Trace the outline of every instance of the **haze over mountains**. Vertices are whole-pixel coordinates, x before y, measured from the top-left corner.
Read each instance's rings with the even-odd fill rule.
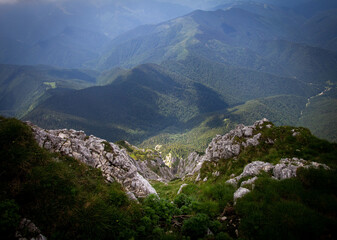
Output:
[[[332,0],[270,1],[159,1],[84,1],[71,0],[59,2],[37,1],[0,5],[0,29],[3,33],[0,38],[0,87],[0,109],[2,115],[19,117],[45,128],[75,128],[114,141],[122,139],[147,145],[181,143],[185,148],[204,149],[216,129],[223,134],[237,123],[251,124],[258,119],[265,117],[277,124],[307,126],[317,136],[333,141],[337,141],[337,96],[336,92],[337,74],[337,2]],[[36,66],[15,66],[24,64]],[[193,10],[202,6],[203,10]]]

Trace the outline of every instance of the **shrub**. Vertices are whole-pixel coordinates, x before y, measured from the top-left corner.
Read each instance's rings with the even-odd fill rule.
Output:
[[[189,207],[192,201],[192,199],[190,197],[183,193],[182,193],[178,195],[177,195],[174,200],[174,204],[176,204],[178,208],[180,208],[184,206]]]
[[[210,221],[207,215],[205,214],[198,214],[184,221],[182,228],[182,233],[187,236],[188,236],[192,239],[196,239],[204,237],[207,233],[208,228],[210,223]]]
[[[19,223],[20,219],[19,211],[19,207],[14,200],[7,199],[0,201],[0,233],[3,239],[12,239],[14,236],[15,230]]]

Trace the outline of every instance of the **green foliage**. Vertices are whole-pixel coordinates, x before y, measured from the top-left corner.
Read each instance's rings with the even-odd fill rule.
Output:
[[[217,220],[226,206],[232,204],[234,188],[224,183],[231,173],[239,174],[244,165],[251,161],[262,160],[275,163],[282,157],[295,156],[327,164],[334,169],[337,145],[315,138],[306,128],[276,127],[258,129],[255,133],[261,132],[260,145],[246,148],[235,161],[230,159],[206,163],[201,172],[209,179],[196,184],[193,180],[195,176],[184,180],[176,179],[168,183],[152,182],[160,197],[150,195],[138,204],[131,202],[126,196],[122,187],[118,183],[107,184],[99,170],[87,166],[72,158],[49,153],[37,146],[29,127],[17,120],[0,118],[0,139],[1,169],[5,169],[0,176],[0,196],[1,230],[5,236],[10,237],[22,216],[30,218],[49,239],[109,239],[112,235],[116,239],[191,239],[206,238],[207,229],[211,229],[215,239],[231,239],[228,233],[226,222],[222,223]],[[277,239],[300,239],[310,237],[320,238],[326,236],[335,236],[333,229],[337,228],[336,175],[335,170],[328,171],[320,169],[298,169],[297,178],[281,181],[271,180],[267,173],[260,175],[253,191],[237,201],[236,210],[242,219],[239,228],[240,237],[250,239],[268,239],[272,236]],[[176,194],[182,183],[187,183],[180,195]],[[218,170],[221,176],[214,177],[211,173]],[[275,140],[273,145],[266,143],[269,138]],[[294,131],[299,132],[297,136],[292,135]],[[135,152],[131,146],[127,145]]]
[[[140,149],[134,146],[123,140],[119,140],[121,141],[117,141],[116,143],[120,148],[124,148],[133,159],[138,160],[144,161],[145,160],[152,160],[156,161],[156,158],[160,157],[160,153],[153,149]],[[153,171],[157,173],[158,169],[152,169]]]
[[[185,194],[184,193],[180,193],[182,194],[177,195],[174,200],[174,204],[177,205],[178,208],[182,208],[184,206],[188,206],[192,203],[192,199]]]
[[[13,200],[5,199],[0,201],[0,232],[2,237],[6,239],[13,239],[14,235],[14,233],[19,223],[20,219],[19,207],[15,201]]]
[[[182,232],[183,234],[188,236],[192,239],[198,239],[203,237],[206,235],[208,227],[210,223],[210,221],[207,215],[203,214],[198,214],[184,221],[182,229]]]
[[[292,127],[284,126],[280,127],[274,126],[270,128],[265,127],[253,134],[262,133],[261,137],[259,140],[260,144],[254,147],[252,146],[245,148],[235,160],[231,159],[223,160],[218,161],[214,167],[212,162],[205,163],[201,172],[201,177],[205,177],[209,170],[215,171],[218,170],[226,179],[233,173],[237,175],[241,173],[245,165],[254,161],[262,161],[277,164],[281,158],[291,158],[293,157],[302,158],[306,160],[328,164],[330,166],[336,167],[337,144],[333,143],[330,143],[325,140],[319,139],[312,135],[308,129],[300,127]],[[294,132],[299,133],[295,136],[292,136]],[[271,139],[274,143],[272,144],[268,143]]]
[[[133,222],[138,220],[142,214],[141,209],[129,201],[121,187],[117,184],[106,184],[100,171],[87,166],[71,158],[62,156],[58,154],[51,154],[38,147],[33,137],[29,127],[17,120],[0,118],[0,141],[1,167],[2,171],[0,188],[1,210],[1,231],[13,235],[19,220],[19,216],[26,217],[32,220],[49,239],[106,239],[113,235],[117,239],[128,239],[138,236]]]
[[[104,144],[104,151],[108,152],[113,153],[113,149],[109,142],[105,141],[101,142]]]
[[[333,93],[334,90],[336,92],[336,86],[330,88],[332,89],[321,96],[317,96],[311,99],[310,100],[310,104],[308,104],[301,117],[299,120],[298,125],[306,127],[310,129],[312,133],[321,138],[326,139],[330,141],[337,142],[337,132],[331,130],[337,128],[336,124],[337,122],[336,116],[337,116],[336,104],[337,106],[337,94]]]
[[[218,207],[219,211],[222,211],[226,205],[226,204],[231,202],[233,198],[234,190],[233,186],[227,184],[222,180],[220,180],[215,183],[207,185],[205,183],[204,193],[207,198],[214,201],[218,203],[219,205]]]
[[[95,82],[95,78],[86,73],[82,70],[72,70],[68,69],[60,70],[52,67],[40,66],[26,66],[4,65],[0,65],[0,114],[2,115],[14,117],[22,117],[36,107],[40,103],[50,96],[52,92],[64,91],[64,89],[80,89],[91,86]]]
[[[275,239],[299,239],[310,238],[319,239],[326,236],[330,236],[334,238],[337,225],[336,217],[337,211],[336,190],[334,185],[337,180],[335,171],[331,171],[311,169],[299,169],[297,178],[280,181],[272,180],[269,178],[259,178],[253,191],[238,201],[236,209],[242,217],[239,231],[242,237],[249,239],[270,239],[270,235]]]
[[[163,198],[163,197],[173,201],[182,183],[184,182],[180,179],[175,179],[166,184],[162,182],[156,181],[151,181],[151,185],[155,188],[159,196],[159,197]]]

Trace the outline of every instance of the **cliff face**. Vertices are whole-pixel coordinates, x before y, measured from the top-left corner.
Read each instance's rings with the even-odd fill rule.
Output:
[[[245,126],[242,124],[238,125],[235,129],[224,135],[223,136],[219,135],[212,139],[203,156],[200,155],[195,152],[191,153],[186,160],[180,162],[178,169],[177,174],[180,178],[186,175],[193,175],[199,172],[204,162],[211,161],[216,161],[220,159],[228,159],[239,155],[242,150],[243,149],[249,146],[256,146],[259,144],[259,140],[261,136],[261,133],[256,133],[256,131],[261,129],[265,127],[269,128],[272,126],[267,119],[264,119],[257,121],[251,126]],[[273,141],[270,138],[270,141],[271,145]]]
[[[155,190],[145,178],[144,176],[155,176],[152,178],[156,178],[156,174],[142,164],[140,164],[128,155],[124,149],[121,149],[116,145],[94,136],[88,136],[82,131],[69,130],[65,129],[59,130],[45,130],[31,124],[30,124],[36,140],[40,146],[52,152],[58,152],[64,155],[70,156],[90,166],[100,169],[107,181],[111,182],[116,181],[123,185],[131,198],[140,197],[144,197],[150,194],[157,194]]]

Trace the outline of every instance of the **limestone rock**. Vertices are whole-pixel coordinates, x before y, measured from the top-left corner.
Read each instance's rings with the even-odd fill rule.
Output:
[[[260,161],[256,161],[248,164],[240,175],[232,178],[225,182],[239,188],[234,194],[234,202],[239,196],[243,197],[242,196],[247,193],[241,193],[245,191],[244,185],[248,185],[253,184],[258,179],[256,175],[259,175],[261,171],[270,172],[272,176],[271,177],[275,179],[281,180],[289,178],[296,177],[296,173],[298,168],[302,167],[307,168],[317,168],[321,167],[328,171],[330,169],[327,165],[314,162],[307,161],[303,159],[293,158],[285,158],[280,160],[278,164],[274,165],[270,163]],[[244,181],[238,186],[237,186],[240,179],[249,176],[254,177],[247,180],[248,181]]]
[[[272,171],[272,170],[274,166],[270,163],[268,163],[260,161],[255,161],[245,166],[245,167],[242,173],[238,176],[227,181],[225,182],[236,186],[237,186],[237,184],[241,178],[249,176],[255,176],[259,175],[261,171],[263,171],[267,172]]]
[[[245,126],[242,124],[237,125],[235,129],[224,135],[217,135],[212,140],[206,150],[205,155],[201,156],[195,152],[190,154],[186,160],[181,161],[178,167],[178,172],[177,176],[181,177],[185,175],[192,175],[200,170],[204,162],[209,161],[217,161],[220,159],[228,159],[239,155],[243,148],[250,146],[257,146],[259,143],[261,137],[261,133],[256,133],[254,136],[254,131],[262,129],[262,125],[267,122],[270,122],[265,118],[256,122],[250,126]]]
[[[250,190],[246,188],[240,187],[234,194],[234,201],[235,203],[237,199],[240,198],[241,198],[245,195],[250,192]]]
[[[35,138],[39,145],[52,152],[58,152],[64,155],[70,156],[90,166],[101,169],[103,175],[109,182],[116,181],[123,185],[126,190],[133,193],[137,197],[144,197],[150,194],[157,194],[155,190],[144,177],[151,175],[143,165],[130,157],[124,149],[120,149],[117,145],[91,135],[87,136],[83,131],[79,131],[63,129],[59,130],[45,130],[31,124],[30,125],[32,128]]]
[[[252,178],[247,180],[248,181],[243,181],[241,184],[241,186],[249,185],[254,184],[254,182],[258,179],[256,176]]]
[[[305,160],[296,158],[284,158],[286,159],[281,159],[279,163],[275,166],[273,170],[273,177],[280,180],[289,178],[296,177],[296,172],[299,167],[310,168],[310,167],[317,168],[322,167],[327,170],[330,168],[326,165],[315,162],[309,162]]]
[[[183,188],[189,184],[182,184],[179,189],[177,193],[178,196],[182,191]]]
[[[47,240],[47,238],[43,235],[42,235],[40,230],[39,229],[31,220],[24,218],[23,218],[20,223],[18,228],[15,234],[15,238],[20,239],[40,240]]]

